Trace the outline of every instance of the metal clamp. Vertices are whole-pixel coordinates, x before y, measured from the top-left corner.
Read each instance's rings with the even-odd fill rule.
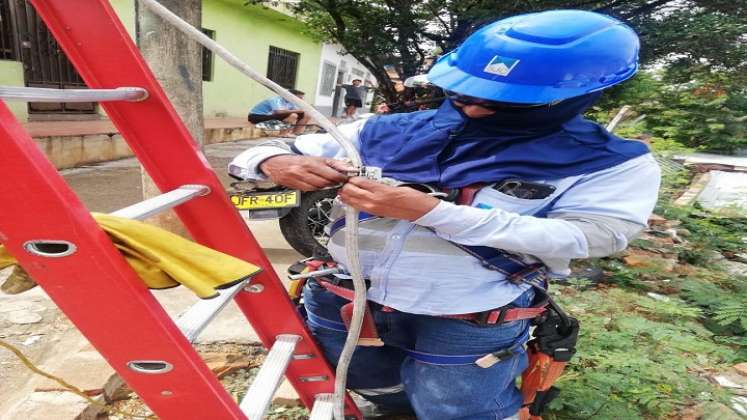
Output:
[[[301,279],[321,277],[327,275],[335,274],[342,271],[340,267],[334,267],[332,268],[326,269],[309,272],[292,275],[288,276],[290,280],[297,280]]]

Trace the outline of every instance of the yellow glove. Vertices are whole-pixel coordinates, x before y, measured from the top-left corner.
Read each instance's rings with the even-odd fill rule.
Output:
[[[160,289],[174,287],[181,284],[189,288],[202,299],[217,296],[217,289],[227,288],[259,272],[260,268],[242,260],[206,247],[160,228],[138,221],[104,214],[92,213],[97,222],[110,237],[117,248],[124,256],[130,265],[149,288]],[[9,278],[1,287],[7,293],[19,293],[29,289],[36,284],[19,267],[17,274]],[[0,268],[17,263],[15,259],[7,253],[4,247],[0,246]]]

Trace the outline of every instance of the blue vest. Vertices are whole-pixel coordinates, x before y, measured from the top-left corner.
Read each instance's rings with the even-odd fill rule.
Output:
[[[511,178],[530,180],[550,180],[589,173],[609,168],[649,152],[647,146],[641,142],[626,140],[613,135],[597,124],[583,118],[580,114],[597,99],[598,93],[564,101],[557,105],[519,110],[500,111],[488,118],[472,119],[464,115],[447,100],[439,109],[406,114],[397,114],[373,117],[366,122],[359,136],[361,154],[365,165],[382,168],[384,176],[407,182],[432,184],[444,187],[457,188],[481,182],[489,183]]]

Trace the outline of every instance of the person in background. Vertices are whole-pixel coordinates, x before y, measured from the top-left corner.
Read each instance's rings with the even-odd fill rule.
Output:
[[[354,79],[351,85],[341,85],[346,91],[344,102],[346,107],[345,112],[345,117],[352,119],[357,109],[362,107],[366,94],[367,88],[361,85],[363,81],[360,79]]]
[[[303,133],[310,118],[305,115],[304,111],[300,109],[294,104],[286,100],[280,96],[274,96],[257,103],[251,110],[248,116],[248,121],[253,124],[256,124],[267,121],[282,121],[293,126],[280,131],[280,137],[294,137],[299,134]],[[289,91],[301,99],[304,98],[305,93],[299,90],[293,89]]]

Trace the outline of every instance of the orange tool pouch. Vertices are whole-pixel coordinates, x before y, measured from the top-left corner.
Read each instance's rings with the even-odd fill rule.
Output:
[[[369,302],[366,302],[362,327],[358,342],[359,346],[383,346],[384,343],[379,336]],[[348,329],[352,321],[354,291],[348,288],[338,285],[333,284],[320,278],[315,280],[328,291],[351,302],[342,306],[340,313],[342,320]]]
[[[524,403],[519,413],[520,420],[541,420],[542,413],[551,400],[559,394],[559,389],[553,386],[564,370],[567,363],[576,352],[575,347],[579,330],[579,323],[574,317],[561,317],[554,313],[539,322],[533,334],[534,338],[527,344],[528,360],[528,367],[523,373],[521,390],[523,395]]]

